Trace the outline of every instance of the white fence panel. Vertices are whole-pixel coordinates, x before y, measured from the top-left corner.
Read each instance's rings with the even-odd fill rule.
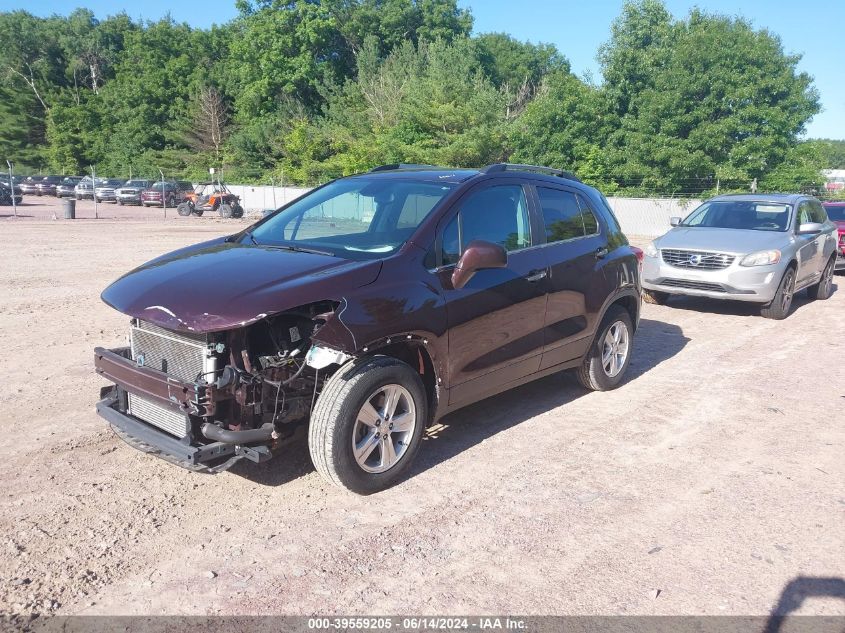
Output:
[[[277,187],[252,185],[227,185],[230,190],[241,198],[241,204],[247,212],[259,212],[265,209],[275,209],[299,197],[310,190],[310,188],[287,187],[275,186]]]
[[[661,235],[670,229],[670,218],[674,216],[684,217],[700,204],[700,200],[685,199],[631,198],[609,197],[608,201],[620,223],[624,233],[629,236],[638,236],[655,237]]]

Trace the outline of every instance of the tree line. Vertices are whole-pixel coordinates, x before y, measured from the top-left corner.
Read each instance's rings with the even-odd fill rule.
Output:
[[[394,161],[471,167],[503,161],[549,165],[570,170],[607,192],[686,194],[745,188],[756,178],[761,189],[790,191],[821,186],[820,170],[843,160],[842,144],[832,141],[800,141],[806,124],[821,108],[811,77],[797,69],[800,56],[786,53],[778,36],[741,19],[695,10],[676,20],[660,0],[629,0],[613,23],[610,38],[598,51],[603,81],[575,76],[565,55],[552,45],[518,41],[504,32],[472,35],[473,15],[450,0],[237,0],[237,18],[202,30],[170,19],[138,23],[123,13],[100,20],[86,8],[42,19],[22,10],[0,13],[0,154],[27,169],[81,174],[96,164],[98,173],[119,176],[156,174],[201,179],[215,166],[229,180],[311,185]]]

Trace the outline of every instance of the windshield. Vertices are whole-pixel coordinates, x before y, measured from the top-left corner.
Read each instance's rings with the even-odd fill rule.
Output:
[[[310,248],[353,259],[361,259],[381,257],[394,252],[411,236],[423,220],[456,185],[374,177],[357,177],[333,182],[295,202],[284,210],[272,215],[252,231],[252,237],[256,243],[261,244]]]
[[[791,205],[787,204],[761,201],[714,201],[704,203],[689,215],[680,225],[687,227],[701,227],[746,230],[787,231]]]
[[[840,222],[845,221],[845,205],[823,205],[826,211],[830,220]]]
[[[131,187],[144,187],[147,185],[147,181],[135,180],[130,180],[126,182],[124,186]]]

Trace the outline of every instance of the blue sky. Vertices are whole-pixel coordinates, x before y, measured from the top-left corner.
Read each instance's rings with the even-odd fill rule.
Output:
[[[805,0],[798,2],[783,0],[742,0],[740,9],[736,0],[666,0],[667,7],[677,17],[684,17],[694,5],[708,11],[746,17],[758,28],[767,28],[781,36],[786,52],[803,54],[800,68],[814,77],[824,110],[808,125],[808,136],[845,139],[845,68],[842,48],[845,7],[841,0]],[[596,80],[601,79],[596,57],[598,46],[609,38],[611,22],[620,12],[623,0],[459,0],[460,6],[472,8],[476,32],[503,31],[523,40],[553,43],[570,59],[575,74],[591,73]],[[227,21],[236,15],[233,0],[181,0],[177,3],[167,0],[146,0],[142,3],[119,0],[30,0],[26,3],[15,0],[0,0],[0,10],[23,8],[38,15],[65,14],[82,5],[92,9],[99,18],[123,9],[134,18],[157,19],[169,11],[174,18],[201,27]]]

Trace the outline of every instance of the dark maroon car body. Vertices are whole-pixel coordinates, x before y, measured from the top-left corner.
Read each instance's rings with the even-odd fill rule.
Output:
[[[286,208],[264,218],[247,231],[199,244],[159,257],[118,279],[101,294],[104,302],[137,320],[180,336],[198,337],[227,351],[218,361],[246,374],[257,362],[249,348],[273,319],[286,319],[283,329],[306,333],[313,345],[334,350],[350,359],[378,353],[399,358],[420,372],[430,401],[428,424],[454,410],[547,374],[580,365],[611,305],[624,307],[636,328],[640,306],[639,263],[604,198],[596,190],[566,177],[494,166],[483,170],[390,169],[361,177],[387,179],[412,178],[449,185],[451,189],[396,251],[382,256],[341,256],[290,250],[253,243],[252,232]],[[199,466],[230,456],[263,461],[241,434],[263,429],[260,417],[251,416],[249,405],[269,396],[257,386],[221,385],[221,380],[179,380],[158,367],[141,366],[130,358],[127,349],[94,351],[97,371],[117,386],[105,389],[98,411],[136,447],[155,446],[158,453],[184,465]],[[468,195],[493,185],[510,184],[522,187],[528,198],[533,244],[506,257],[507,266],[480,270],[467,281],[456,284],[460,266],[442,261],[443,229]],[[596,235],[547,244],[537,197],[536,186],[575,192],[589,203],[600,223]],[[125,412],[125,393],[135,393],[188,416],[189,425],[184,438],[171,438]],[[303,399],[303,408],[289,417],[306,420],[312,389],[289,397]],[[208,419],[226,418],[222,428],[206,435]],[[273,452],[279,425],[271,441],[261,437]]]
[[[836,224],[838,232],[837,257],[835,267],[835,271],[840,271],[845,270],[845,201],[823,202],[824,207],[828,215],[829,219]]]

